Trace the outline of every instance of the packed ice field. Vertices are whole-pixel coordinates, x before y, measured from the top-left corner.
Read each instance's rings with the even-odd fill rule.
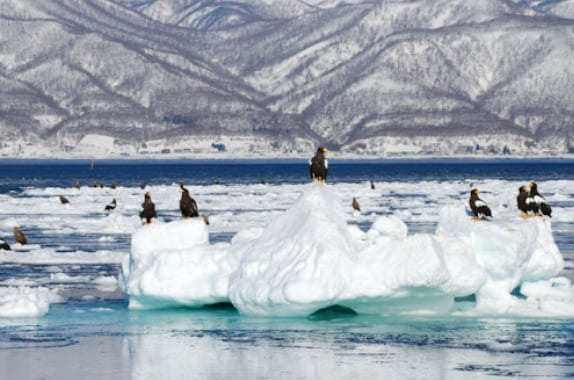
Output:
[[[50,304],[71,300],[126,299],[129,309],[183,306],[196,307],[219,302],[230,302],[244,315],[281,316],[305,316],[327,306],[341,305],[366,314],[425,313],[433,314],[556,317],[574,318],[574,290],[570,283],[574,253],[574,180],[539,181],[538,188],[552,207],[552,218],[521,219],[515,203],[519,187],[527,183],[501,180],[481,180],[473,183],[493,211],[493,221],[473,222],[468,213],[469,181],[375,182],[349,183],[257,184],[185,186],[211,224],[207,225],[200,219],[182,220],[179,208],[179,182],[166,185],[100,187],[28,187],[24,191],[1,194],[0,237],[10,244],[13,250],[0,252],[0,317],[38,317],[48,313]],[[143,226],[138,215],[146,192],[150,192],[159,217],[150,226]],[[14,244],[11,230],[17,225],[28,237],[27,245]],[[103,209],[114,198],[118,201],[114,213],[107,213]],[[362,211],[354,211],[350,203],[355,196]],[[69,199],[70,204],[61,204],[59,194]]]

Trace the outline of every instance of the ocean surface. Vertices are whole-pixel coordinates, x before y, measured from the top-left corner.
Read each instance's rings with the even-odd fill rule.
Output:
[[[229,242],[238,231],[251,227],[264,227],[293,204],[309,181],[308,163],[303,160],[277,161],[94,161],[5,161],[0,162],[0,237],[14,247],[10,253],[0,252],[0,301],[6,289],[22,288],[34,295],[35,289],[46,289],[59,297],[46,314],[36,317],[0,317],[0,379],[236,379],[293,379],[342,378],[460,379],[512,377],[525,378],[562,378],[574,376],[574,319],[494,316],[476,317],[414,315],[388,316],[358,315],[349,309],[334,307],[303,318],[254,318],[241,315],[228,303],[196,309],[182,308],[147,311],[129,310],[126,296],[121,289],[121,264],[129,255],[131,234],[142,226],[138,215],[145,191],[150,191],[161,221],[179,220],[179,182],[184,183],[210,221],[210,242]],[[574,160],[430,160],[340,161],[330,159],[328,184],[346,203],[347,221],[366,231],[378,215],[396,215],[408,225],[410,233],[434,233],[440,208],[447,204],[466,204],[471,186],[480,189],[482,197],[495,212],[514,208],[518,187],[534,180],[553,209],[552,230],[566,263],[561,276],[574,280]],[[15,245],[11,230],[17,225],[29,239],[27,245]],[[115,197],[119,203],[114,214],[106,213],[103,208]],[[360,202],[361,213],[352,212],[352,196]],[[59,194],[71,200],[69,204],[61,204]]]

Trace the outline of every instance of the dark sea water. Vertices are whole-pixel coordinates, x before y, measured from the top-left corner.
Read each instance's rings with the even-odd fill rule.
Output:
[[[94,181],[108,185],[113,182],[126,186],[138,186],[143,182],[158,184],[168,184],[180,180],[197,185],[211,185],[216,178],[223,184],[257,184],[262,177],[268,183],[282,184],[302,183],[307,181],[309,174],[308,163],[304,160],[278,160],[274,161],[234,160],[209,161],[195,160],[177,160],[169,161],[147,160],[124,161],[102,160],[95,161],[92,169],[89,160],[55,161],[38,160],[18,161],[6,160],[0,162],[0,188],[3,192],[18,189],[23,186],[41,186],[72,187],[78,181],[87,186],[92,185]],[[493,178],[528,181],[533,180],[539,181],[574,178],[574,161],[562,159],[550,160],[506,160],[502,161],[486,160],[397,160],[355,161],[330,159],[329,182],[394,181],[410,182],[415,181],[439,181]]]
[[[184,308],[148,311],[128,310],[126,297],[120,289],[98,286],[97,278],[121,277],[119,260],[67,261],[66,255],[120,256],[129,254],[131,227],[105,225],[102,207],[113,197],[122,197],[124,208],[118,211],[127,220],[137,212],[141,198],[140,185],[146,181],[159,201],[161,216],[167,220],[176,219],[178,211],[169,198],[171,189],[181,181],[193,186],[200,206],[211,216],[210,240],[227,241],[244,225],[259,225],[261,212],[269,218],[286,210],[296,197],[298,186],[309,182],[307,161],[116,161],[96,160],[92,170],[89,160],[76,161],[0,161],[1,233],[9,243],[12,223],[18,220],[33,246],[20,253],[29,259],[0,261],[0,288],[22,283],[58,289],[65,302],[52,304],[47,314],[37,318],[0,318],[0,379],[269,379],[370,378],[403,379],[564,378],[574,376],[574,320],[561,318],[421,316],[417,315],[388,317],[359,315],[348,309],[335,307],[304,318],[254,318],[241,315],[228,303],[197,309]],[[466,195],[470,180],[492,195],[507,196],[500,186],[508,186],[508,204],[520,183],[536,180],[555,206],[554,237],[566,261],[565,276],[571,278],[574,267],[574,189],[574,160],[437,160],[343,161],[329,160],[329,183],[343,195],[359,194],[372,180],[383,195],[379,198],[363,198],[361,205],[372,212],[353,222],[364,228],[378,215],[408,210],[407,223],[412,232],[433,232],[433,210],[439,206],[427,186]],[[62,208],[53,203],[59,193],[66,194],[77,207]],[[105,190],[91,189],[93,182],[105,183]],[[80,193],[74,187],[77,180],[83,185]],[[118,185],[116,192],[108,188],[112,181]]]

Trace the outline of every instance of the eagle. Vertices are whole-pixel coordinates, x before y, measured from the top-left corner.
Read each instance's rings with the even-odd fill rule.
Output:
[[[21,244],[22,245],[27,244],[27,240],[25,236],[19,229],[16,225],[13,229],[13,232],[16,242]]]
[[[530,190],[529,195],[526,200],[527,205],[530,212],[534,215],[540,216],[544,215],[550,217],[552,211],[550,205],[546,201],[543,196],[539,193],[537,189],[537,185],[534,181],[529,184]]]
[[[117,205],[117,202],[115,198],[113,198],[113,199],[109,204],[105,206],[105,211],[112,212],[114,211]]]
[[[479,191],[478,189],[472,189],[470,193],[469,205],[474,215],[473,220],[478,221],[484,218],[488,218],[492,217],[492,213],[490,209],[485,202],[478,197]]]
[[[192,217],[198,217],[199,215],[197,205],[195,200],[189,195],[189,190],[184,187],[183,183],[180,183],[180,187],[179,191],[181,192],[180,207],[181,212],[184,219]]]
[[[325,154],[329,150],[325,147],[319,147],[315,155],[311,158],[309,162],[310,168],[310,176],[313,181],[325,182],[327,178],[328,168],[328,161],[325,156]]]
[[[11,250],[11,249],[10,245],[6,243],[3,239],[0,239],[0,250],[4,250],[7,251]]]
[[[61,195],[59,195],[59,197],[61,204],[69,204],[70,202],[65,196]]]
[[[155,205],[152,201],[151,199],[151,195],[148,191],[147,193],[146,191],[144,201],[142,204],[142,210],[139,215],[140,215],[140,218],[144,220],[144,225],[150,224],[152,222],[152,218],[157,218],[156,210],[155,209]]]
[[[527,202],[526,202],[529,195],[529,190],[527,186],[522,186],[519,188],[519,192],[516,199],[517,201],[517,206],[518,208],[521,212],[521,217],[523,218],[527,218],[528,216],[528,206]]]
[[[201,217],[206,225],[209,225],[210,224],[209,221],[208,217],[204,214],[201,214]]]
[[[352,205],[353,209],[360,212],[360,207],[358,202],[354,196],[352,199]]]

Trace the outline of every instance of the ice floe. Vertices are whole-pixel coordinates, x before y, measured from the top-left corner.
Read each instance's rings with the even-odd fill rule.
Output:
[[[0,317],[9,318],[40,317],[48,313],[51,302],[52,303],[60,302],[62,299],[55,291],[42,287],[35,288],[23,286],[17,287],[0,287]]]
[[[153,224],[141,228],[133,234],[130,261],[124,265],[125,289],[130,298],[130,308],[148,308],[179,305],[196,306],[225,301],[231,302],[242,314],[268,316],[305,316],[327,306],[344,305],[360,313],[381,314],[422,313],[461,313],[455,309],[455,298],[475,295],[475,306],[465,314],[508,314],[541,315],[545,309],[551,311],[556,303],[572,304],[572,290],[570,284],[555,278],[565,264],[552,236],[551,221],[545,218],[521,219],[518,214],[498,207],[498,216],[491,221],[473,222],[462,205],[452,202],[440,208],[436,233],[410,234],[406,225],[398,216],[377,216],[366,233],[347,222],[346,212],[339,196],[326,184],[313,183],[305,186],[297,200],[284,212],[268,221],[267,226],[254,228],[248,225],[235,236],[230,244],[209,244],[208,226],[198,219]],[[574,316],[574,308],[568,305],[560,315]]]

